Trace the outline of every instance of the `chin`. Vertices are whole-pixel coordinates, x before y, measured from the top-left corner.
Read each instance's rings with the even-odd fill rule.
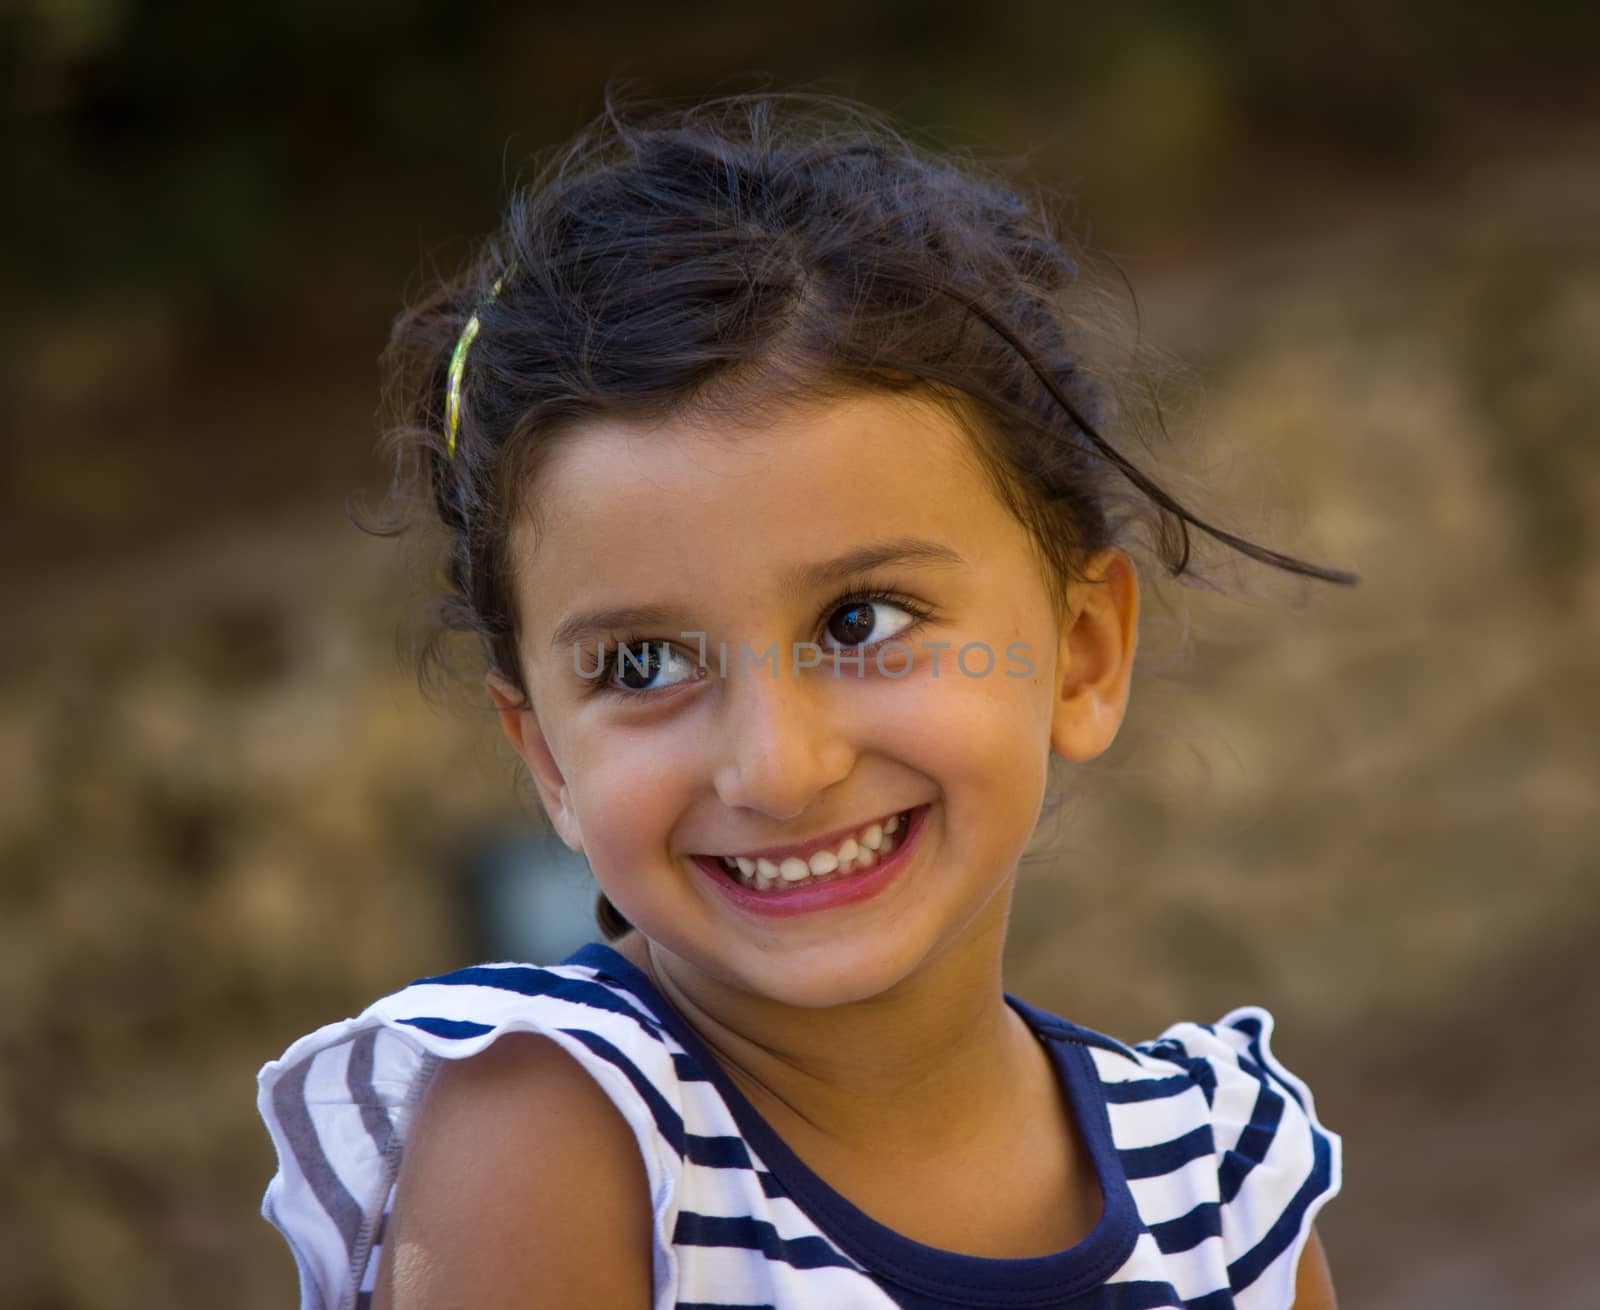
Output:
[[[861,954],[827,946],[803,952],[766,954],[755,960],[726,961],[719,972],[729,984],[775,1003],[802,1009],[826,1009],[869,1001],[897,989],[915,970],[915,963],[879,954]]]
[[[870,1001],[890,990],[899,979],[889,982],[855,976],[813,980],[806,984],[798,984],[794,979],[786,979],[772,985],[749,987],[772,1002],[800,1009],[827,1009]]]

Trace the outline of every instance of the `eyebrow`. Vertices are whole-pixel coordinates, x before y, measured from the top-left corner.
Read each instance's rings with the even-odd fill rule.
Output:
[[[784,592],[814,591],[831,582],[887,564],[910,564],[933,567],[964,566],[967,560],[951,547],[928,539],[906,536],[863,546],[829,560],[791,567],[781,574],[779,584]],[[586,638],[620,629],[665,625],[683,618],[678,610],[660,603],[608,608],[569,616],[557,627],[550,643],[553,651]]]

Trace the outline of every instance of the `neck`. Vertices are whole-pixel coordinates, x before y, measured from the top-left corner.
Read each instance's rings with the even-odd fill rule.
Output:
[[[617,950],[648,974],[751,1102],[784,1135],[797,1131],[825,1138],[839,1147],[892,1151],[897,1143],[925,1153],[942,1138],[967,1134],[974,1119],[1009,1101],[1003,1092],[1042,1067],[1041,1055],[1027,1026],[1004,1000],[1001,965],[1009,896],[1003,894],[959,944],[930,960],[890,991],[858,1002],[818,1009],[785,1005],[726,986],[634,932],[617,943]]]

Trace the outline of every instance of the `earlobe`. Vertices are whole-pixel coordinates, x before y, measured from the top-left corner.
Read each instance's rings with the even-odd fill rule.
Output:
[[[490,670],[485,677],[486,685],[493,700],[502,729],[511,746],[528,767],[544,808],[565,844],[576,853],[583,853],[583,841],[577,813],[569,789],[534,713],[521,689],[498,671]]]
[[[1083,762],[1096,758],[1112,744],[1121,726],[1127,706],[1137,639],[1139,600],[1137,574],[1131,558],[1119,548],[1109,548],[1094,555],[1086,564],[1084,578],[1069,589],[1069,612],[1061,632],[1051,733],[1052,750],[1066,760]]]

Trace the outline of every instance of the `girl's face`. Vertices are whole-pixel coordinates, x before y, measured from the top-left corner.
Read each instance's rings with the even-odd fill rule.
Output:
[[[527,706],[504,681],[490,677],[506,733],[526,761],[564,841],[584,852],[612,904],[683,969],[783,1004],[817,1008],[882,995],[948,952],[996,961],[1015,867],[1032,833],[1045,791],[1050,752],[1087,760],[1108,746],[1121,723],[1135,643],[1138,588],[1127,556],[1108,550],[1088,565],[1106,585],[1077,585],[1065,626],[1057,626],[1029,536],[994,496],[955,420],[928,401],[871,394],[795,412],[757,430],[710,434],[691,426],[590,425],[553,455],[539,481],[540,535],[522,523],[513,537]],[[921,806],[894,858],[816,884],[745,887],[713,858],[760,852],[854,830]]]

